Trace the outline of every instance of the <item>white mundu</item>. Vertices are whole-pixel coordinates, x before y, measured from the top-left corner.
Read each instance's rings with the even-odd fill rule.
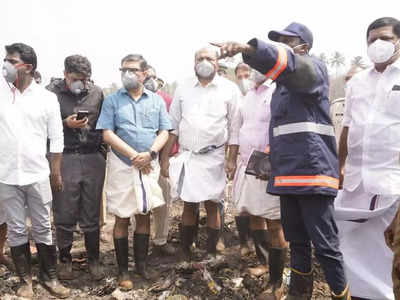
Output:
[[[348,154],[345,165],[344,189],[338,196],[335,204],[338,223],[339,230],[341,234],[341,249],[343,253],[346,270],[349,280],[350,289],[353,296],[371,299],[394,299],[392,288],[391,271],[393,255],[390,249],[386,246],[383,233],[392,220],[397,210],[400,192],[400,62],[398,59],[395,64],[389,65],[383,73],[378,72],[372,67],[357,74],[349,81],[346,96],[346,107],[343,123],[343,127],[349,127],[348,138]]]
[[[238,87],[232,82],[217,75],[210,84],[204,87],[199,82],[197,78],[193,78],[183,83],[177,90],[170,108],[171,121],[174,129],[172,133],[178,136],[180,151],[174,160],[170,161],[171,194],[187,202],[199,203],[208,200],[219,201],[223,196],[224,192],[226,175],[224,170],[225,154],[224,148],[225,144],[232,145],[238,145],[238,135],[240,124],[238,101],[240,94]]]

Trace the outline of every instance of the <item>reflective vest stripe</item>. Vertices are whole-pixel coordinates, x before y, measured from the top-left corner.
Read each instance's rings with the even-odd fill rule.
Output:
[[[317,186],[328,187],[338,189],[339,185],[339,180],[333,177],[322,175],[306,175],[304,176],[276,176],[274,179],[274,186]]]
[[[278,55],[276,63],[273,68],[266,73],[265,76],[273,80],[276,80],[281,73],[286,69],[287,65],[287,53],[285,48],[277,45]]]
[[[323,135],[334,136],[334,129],[332,125],[318,124],[319,123],[309,122],[301,122],[297,123],[292,123],[278,126],[274,128],[273,129],[273,135],[274,137],[287,134],[291,134],[305,132],[311,132]]]

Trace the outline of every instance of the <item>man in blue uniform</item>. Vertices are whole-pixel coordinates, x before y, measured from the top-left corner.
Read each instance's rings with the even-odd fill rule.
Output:
[[[343,258],[339,248],[338,232],[333,216],[333,204],[338,188],[338,164],[335,137],[329,113],[329,102],[328,95],[329,83],[327,70],[325,64],[315,57],[307,55],[313,44],[312,32],[305,26],[298,23],[292,23],[282,31],[272,31],[268,34],[269,39],[278,43],[269,44],[257,39],[252,39],[246,44],[230,42],[215,45],[220,47],[222,57],[231,56],[242,52],[244,62],[268,77],[270,81],[276,81],[277,87],[272,97],[271,106],[270,139],[272,173],[268,188],[268,193],[280,195],[281,207],[281,220],[286,240],[290,242],[291,264],[292,272],[288,300],[311,299],[313,283],[313,273],[311,259],[311,241],[315,248],[315,256],[319,261],[332,292],[332,299],[350,299],[347,282],[343,266]],[[261,299],[280,299],[280,293],[276,293],[281,287],[281,277],[274,276],[274,282],[270,279],[274,293],[264,293]]]

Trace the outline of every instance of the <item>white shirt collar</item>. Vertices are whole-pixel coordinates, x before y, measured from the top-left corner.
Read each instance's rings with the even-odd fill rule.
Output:
[[[216,74],[211,82],[207,84],[204,88],[206,88],[214,86],[217,87],[220,82],[221,79],[219,75],[217,74]],[[200,86],[202,86],[200,82],[197,77],[195,77],[195,81],[194,85],[195,87]]]

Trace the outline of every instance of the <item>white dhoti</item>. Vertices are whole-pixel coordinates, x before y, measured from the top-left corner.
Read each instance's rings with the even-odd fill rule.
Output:
[[[265,181],[258,179],[254,176],[245,174],[247,162],[243,161],[243,159],[239,158],[233,186],[233,199],[235,208],[238,213],[245,212],[251,214],[249,215],[258,216],[274,220],[280,219],[280,201],[278,196],[271,195],[266,192],[268,181]]]
[[[111,151],[107,163],[106,195],[107,199],[107,208],[109,212],[121,218],[128,218],[136,214],[146,214],[156,207],[163,205],[164,201],[161,188],[158,184],[160,169],[158,162],[151,162],[154,170],[144,176],[138,169],[133,166],[129,166],[123,162]]]
[[[224,167],[225,161],[225,157],[224,146],[207,153],[199,154],[183,150],[175,157],[171,158],[169,172],[171,184],[171,196],[175,199],[179,198],[185,202],[198,203],[210,200],[215,202],[219,202],[223,199],[226,182],[226,175]]]
[[[400,195],[376,195],[366,192],[362,184],[353,191],[344,190],[339,192],[335,202],[335,216],[339,230],[340,244],[340,248],[343,254],[346,273],[350,287],[350,291],[353,296],[375,300],[394,299],[391,274],[393,257],[393,253],[386,245],[384,237],[384,231],[393,219],[397,211]]]

